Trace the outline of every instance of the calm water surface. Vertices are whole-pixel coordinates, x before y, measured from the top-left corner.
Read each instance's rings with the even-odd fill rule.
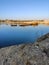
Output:
[[[1,25],[0,26],[0,47],[3,47],[17,44],[26,43],[31,43],[35,42],[38,38],[45,34],[49,33],[49,26],[44,25],[32,26],[27,26],[23,27],[19,26],[12,26],[3,24]]]

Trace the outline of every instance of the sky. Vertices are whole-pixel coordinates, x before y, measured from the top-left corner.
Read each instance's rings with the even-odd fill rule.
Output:
[[[0,19],[49,19],[49,0],[0,0]]]

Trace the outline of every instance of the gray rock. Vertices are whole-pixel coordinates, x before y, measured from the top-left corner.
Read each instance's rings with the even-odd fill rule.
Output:
[[[49,65],[49,34],[46,35],[45,36],[43,36],[43,38],[42,37],[38,39],[34,44],[30,43],[29,44],[14,45],[15,46],[5,47],[5,48],[2,48],[0,49],[0,65]],[[46,38],[45,38],[46,37]],[[44,39],[43,39],[44,38]]]

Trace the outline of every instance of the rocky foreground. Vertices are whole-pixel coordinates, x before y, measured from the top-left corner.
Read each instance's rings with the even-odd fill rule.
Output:
[[[38,39],[37,42],[36,41],[33,45],[32,43],[28,44],[24,44],[12,46],[4,48],[0,48],[0,65],[49,65],[49,33],[45,35]]]

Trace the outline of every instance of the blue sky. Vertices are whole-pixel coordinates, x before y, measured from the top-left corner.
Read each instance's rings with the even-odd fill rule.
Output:
[[[0,0],[0,19],[48,19],[49,17],[49,0]]]

